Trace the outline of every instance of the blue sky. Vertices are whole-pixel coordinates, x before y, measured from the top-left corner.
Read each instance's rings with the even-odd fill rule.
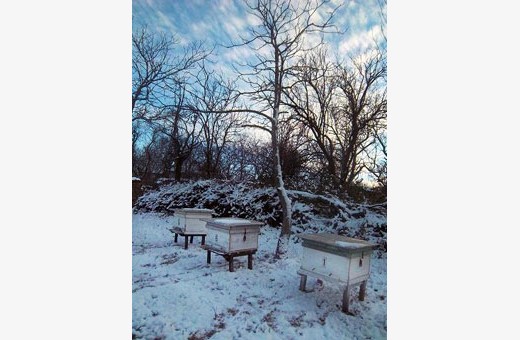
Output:
[[[132,0],[132,21],[133,29],[146,25],[150,30],[171,32],[176,34],[181,43],[187,43],[198,40],[203,40],[209,45],[217,44],[228,45],[232,42],[239,42],[239,34],[245,35],[247,26],[256,24],[253,16],[248,14],[241,0],[188,0],[184,1],[162,0]],[[345,3],[336,14],[334,22],[338,29],[347,32],[343,34],[330,34],[325,37],[331,52],[341,57],[360,49],[364,49],[373,44],[374,39],[381,40],[380,0],[348,1],[332,0],[324,10],[329,9],[341,3]],[[247,48],[236,48],[228,49],[221,47],[217,47],[214,54],[224,72],[230,72],[229,64],[234,61],[242,61],[246,58],[252,56],[253,52]]]

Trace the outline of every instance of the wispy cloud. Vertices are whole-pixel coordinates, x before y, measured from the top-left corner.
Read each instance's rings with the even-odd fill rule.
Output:
[[[175,31],[176,29],[176,28],[172,23],[169,17],[166,15],[161,11],[156,11],[156,13],[160,21],[163,26],[168,28],[168,30]]]
[[[339,43],[338,52],[342,55],[352,53],[361,52],[367,49],[375,47],[382,39],[383,37],[380,25],[374,25],[367,31],[362,31],[347,38],[343,40]]]
[[[216,44],[213,59],[219,63],[229,64],[236,62],[244,63],[248,58],[252,58],[256,52],[247,47],[242,47],[229,49],[222,47],[234,43],[240,42],[240,37],[246,37],[248,28],[256,26],[260,23],[258,19],[247,11],[243,1],[237,0],[201,0],[179,1],[133,0],[133,21],[135,25],[147,25],[150,29],[158,31],[169,31],[177,35],[181,42],[186,43],[198,40],[205,40],[211,45]],[[334,22],[339,30],[343,31],[348,27],[344,35],[332,34],[324,35],[331,53],[345,54],[368,48],[381,39],[380,24],[380,9],[378,0],[347,0],[336,13]],[[316,21],[322,21],[334,8],[343,3],[343,0],[332,0],[315,15]],[[305,39],[305,47],[314,46],[320,39],[320,35],[307,35]],[[260,52],[267,56],[270,51],[264,50]],[[226,67],[226,73],[231,68]]]

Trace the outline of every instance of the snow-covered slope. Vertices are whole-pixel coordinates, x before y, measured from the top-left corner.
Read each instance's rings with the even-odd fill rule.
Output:
[[[372,260],[365,301],[357,301],[357,287],[352,294],[350,308],[354,315],[347,315],[341,312],[342,290],[334,284],[320,284],[310,276],[306,287],[315,288],[314,292],[306,293],[299,291],[299,277],[297,273],[300,263],[302,248],[300,243],[291,242],[287,259],[274,261],[273,257],[279,230],[270,226],[261,227],[258,251],[255,255],[253,270],[247,270],[247,257],[235,258],[235,272],[229,272],[226,261],[222,257],[214,256],[210,265],[206,264],[206,253],[196,239],[186,251],[181,241],[175,244],[172,235],[168,230],[173,222],[172,216],[155,212],[138,212],[133,215],[132,232],[133,257],[132,332],[136,339],[271,339],[386,339],[386,307],[387,305],[386,255]],[[189,187],[165,190],[150,194],[140,201],[140,210],[146,205],[154,205],[152,197],[161,197],[162,204],[169,205],[168,192],[181,196],[184,189],[185,199],[191,198]],[[226,201],[213,187],[202,191]],[[309,217],[308,206],[301,203],[300,213]],[[257,193],[248,193],[249,198],[265,195],[269,192],[264,190]],[[269,202],[255,203],[250,209],[257,209],[263,204],[269,206]],[[238,197],[242,192],[237,189],[237,200],[242,202],[243,198]]]
[[[189,207],[215,209],[217,217],[231,216],[245,218],[263,222],[272,227],[280,227],[282,218],[281,207],[276,192],[273,188],[259,188],[247,183],[233,183],[208,180],[202,181],[163,185],[157,190],[148,192],[138,199],[134,211],[139,212],[158,212],[171,215],[175,209]],[[377,256],[382,257],[386,251],[386,205],[368,206],[344,202],[335,197],[319,195],[306,192],[289,190],[288,194],[292,202],[293,233],[326,231],[363,239],[378,245]]]

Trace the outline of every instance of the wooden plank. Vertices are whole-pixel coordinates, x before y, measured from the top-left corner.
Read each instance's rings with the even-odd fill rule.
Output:
[[[211,257],[210,253],[212,252],[216,254],[224,257],[227,262],[228,260],[229,271],[232,272],[234,271],[233,262],[233,258],[236,257],[248,255],[248,269],[253,269],[253,260],[252,256],[256,253],[256,250],[252,251],[233,252],[231,253],[224,252],[218,249],[214,249],[214,248],[208,245],[203,245],[202,248],[206,250],[208,252],[207,257],[207,263],[210,263],[211,259]]]
[[[176,233],[181,236],[205,236],[208,234],[204,232],[188,232],[176,227],[169,229],[170,232],[175,233]]]
[[[360,287],[359,295],[359,299],[360,301],[364,301],[366,290],[367,280],[363,281]]]
[[[348,282],[349,268],[350,263],[349,258],[343,257],[338,255],[317,250],[305,247],[303,247],[303,255],[301,264],[301,268],[307,270],[336,279],[343,282]]]
[[[179,234],[183,233],[183,230],[182,229],[177,227],[174,227],[168,230],[173,233],[177,233]]]
[[[229,259],[229,270],[230,272],[234,272],[233,263],[233,256],[230,256]]]
[[[303,291],[304,293],[305,291],[307,279],[307,275],[300,275],[301,279],[300,277],[300,285],[299,290]]]
[[[342,311],[345,313],[349,314],[349,297],[350,299],[349,292],[350,294],[349,287],[350,289],[349,285],[347,285],[344,290],[343,294],[342,303]]]
[[[301,275],[303,274],[307,275],[333,283],[338,284],[342,284],[346,285],[349,282],[350,286],[356,285],[361,283],[364,281],[368,280],[369,276],[370,275],[367,275],[350,280],[347,282],[336,278],[332,276],[329,276],[318,273],[301,268],[300,268],[297,273]]]
[[[236,251],[230,252],[224,251],[218,248],[215,248],[208,244],[206,244],[203,248],[211,251],[216,254],[223,256],[227,255],[228,256],[244,256],[250,254],[255,254],[257,250],[256,249],[240,251]]]

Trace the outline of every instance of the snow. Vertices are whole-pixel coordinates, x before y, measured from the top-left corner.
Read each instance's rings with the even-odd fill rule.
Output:
[[[188,207],[212,209],[215,211],[214,217],[236,217],[264,223],[272,227],[280,227],[282,223],[282,208],[275,188],[260,188],[251,183],[243,182],[235,183],[224,181],[205,180],[164,185],[157,190],[149,191],[139,198],[134,209],[138,212],[157,212],[171,214],[177,209]],[[330,195],[321,195],[295,190],[286,190],[292,205],[292,232],[297,233],[306,233],[327,232],[365,240],[376,246],[377,257],[386,252],[386,204],[371,206],[342,201],[338,198]]]
[[[236,223],[245,224],[250,224],[255,223],[254,221],[246,220],[247,219],[233,218],[216,218],[212,220],[215,222],[217,222],[223,224],[238,224]]]
[[[253,270],[247,270],[247,257],[239,257],[234,260],[235,272],[229,273],[227,263],[222,257],[213,255],[211,264],[206,264],[206,252],[200,246],[200,238],[194,240],[186,251],[183,247],[183,242],[173,243],[173,236],[168,230],[173,222],[173,216],[150,212],[142,212],[133,214],[132,227],[132,283],[133,337],[145,339],[186,339],[191,337],[201,339],[311,339],[386,339],[387,298],[386,255],[381,258],[373,257],[371,263],[371,273],[364,302],[357,300],[357,287],[352,294],[350,308],[354,315],[347,315],[341,312],[342,287],[330,283],[320,284],[309,276],[307,283],[307,288],[315,288],[315,292],[305,293],[299,291],[299,278],[297,274],[302,254],[302,246],[293,235],[290,240],[287,258],[274,261],[274,253],[280,230],[266,225],[260,229],[258,252],[254,256]]]
[[[366,247],[366,244],[360,243],[349,242],[341,241],[335,241],[335,244],[343,248],[359,248]]]

